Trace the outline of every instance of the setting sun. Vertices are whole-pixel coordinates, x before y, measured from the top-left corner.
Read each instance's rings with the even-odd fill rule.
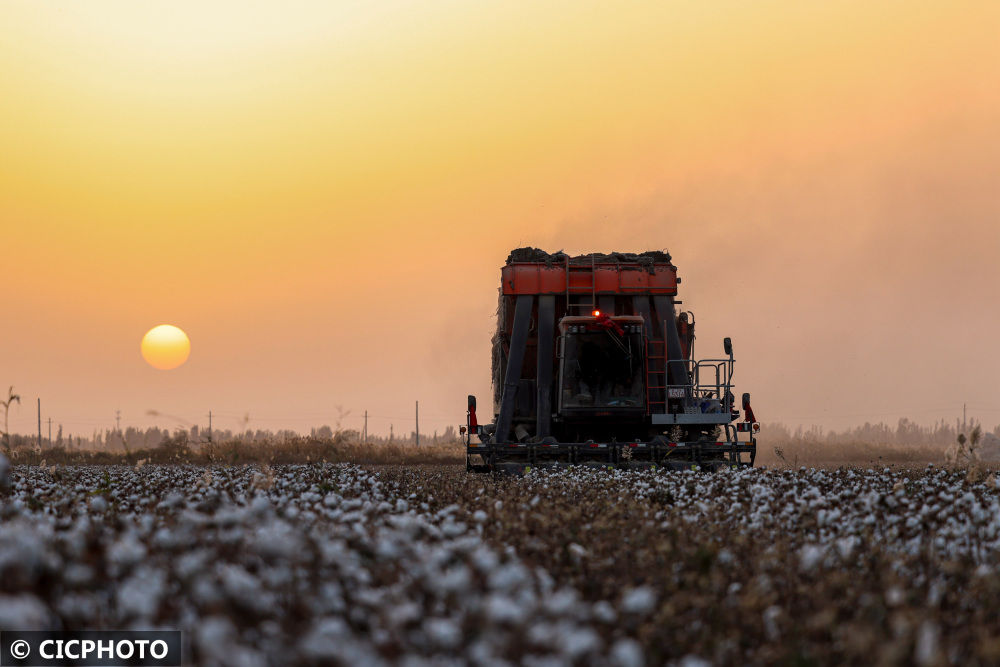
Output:
[[[141,344],[141,352],[144,359],[153,367],[162,370],[169,370],[179,367],[187,360],[190,353],[190,340],[183,330],[171,325],[159,325],[148,331],[143,338]]]

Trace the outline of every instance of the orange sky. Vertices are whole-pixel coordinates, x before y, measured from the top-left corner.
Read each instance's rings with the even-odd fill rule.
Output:
[[[34,397],[42,396],[44,416],[80,435],[111,424],[119,407],[125,424],[172,426],[145,416],[150,408],[200,422],[211,408],[220,428],[235,428],[247,412],[254,428],[303,428],[336,421],[336,405],[351,412],[342,425],[356,428],[366,407],[375,432],[412,430],[413,400],[421,399],[423,431],[463,421],[465,393],[489,396],[489,341],[500,265],[512,247],[528,244],[573,252],[668,248],[683,278],[682,299],[698,315],[699,351],[713,354],[726,334],[735,340],[738,391],[751,391],[760,418],[839,428],[868,420],[955,418],[963,402],[990,427],[1000,421],[997,354],[1000,229],[1000,4],[992,2],[765,2],[535,3],[350,3],[42,2],[25,0],[0,4],[0,271],[0,386],[14,385],[26,402],[11,411],[11,430],[34,430]],[[142,361],[138,344],[146,330],[163,322],[183,327],[193,340],[190,361],[175,371],[155,371]]]

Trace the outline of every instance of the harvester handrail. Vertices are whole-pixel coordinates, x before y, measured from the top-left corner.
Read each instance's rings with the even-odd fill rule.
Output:
[[[714,393],[714,397],[722,401],[724,409],[731,409],[731,404],[727,399],[731,397],[732,358],[712,358],[699,360],[684,360],[691,380],[691,384],[667,384],[668,393],[670,388],[682,388],[690,391],[693,395],[689,398],[701,398],[697,395],[701,392]],[[714,370],[714,382],[702,382],[702,368],[710,368]]]

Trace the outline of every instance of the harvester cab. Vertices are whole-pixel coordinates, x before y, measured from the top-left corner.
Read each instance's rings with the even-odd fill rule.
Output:
[[[573,410],[589,412],[598,409],[609,412],[627,411],[638,412],[645,410],[645,398],[643,394],[644,347],[642,331],[643,322],[641,317],[611,317],[594,310],[593,316],[570,316],[562,318],[559,323],[558,355],[559,365],[559,393],[558,412],[571,415]]]
[[[534,466],[573,465],[720,469],[753,466],[758,428],[747,394],[743,395],[744,422],[740,422],[731,385],[735,362],[730,338],[723,340],[724,357],[698,360],[694,357],[694,314],[676,312],[677,274],[668,254],[662,252],[595,254],[572,257],[524,247],[512,252],[501,272],[501,290],[493,348],[493,422],[480,425],[474,396],[469,396],[465,434],[468,470],[520,472]]]

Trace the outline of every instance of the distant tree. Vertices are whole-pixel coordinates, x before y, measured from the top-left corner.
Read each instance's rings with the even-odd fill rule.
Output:
[[[0,402],[4,409],[4,429],[3,433],[4,441],[4,445],[6,449],[10,450],[10,439],[8,427],[8,414],[10,405],[14,402],[20,403],[21,397],[13,392],[13,386],[10,386],[8,392],[8,396],[6,400]]]
[[[318,428],[311,428],[311,434],[314,438],[321,439],[332,439],[334,434],[333,429],[328,425],[324,425]]]

